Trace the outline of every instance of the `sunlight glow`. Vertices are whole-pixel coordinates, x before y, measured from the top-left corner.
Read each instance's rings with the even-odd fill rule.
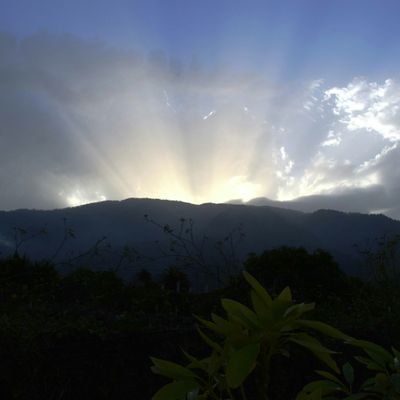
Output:
[[[90,203],[98,202],[107,200],[105,196],[97,193],[92,197],[88,197],[83,193],[79,190],[76,190],[69,194],[64,194],[64,192],[63,191],[59,193],[59,196],[63,197],[69,207],[74,207]]]
[[[329,192],[342,188],[360,188],[379,183],[380,177],[369,170],[389,151],[384,147],[372,158],[367,147],[364,156],[360,150],[356,155],[361,159],[354,166],[352,146],[346,145],[346,139],[355,129],[340,113],[360,113],[365,109],[358,98],[360,90],[356,83],[350,84],[348,90],[341,88],[324,89],[322,80],[314,80],[282,100],[280,92],[275,93],[267,81],[238,76],[230,76],[228,72],[220,72],[213,77],[189,74],[182,82],[156,65],[151,69],[123,70],[114,81],[108,96],[81,97],[75,104],[66,119],[75,122],[70,127],[88,164],[88,179],[94,178],[86,188],[83,183],[68,191],[63,191],[60,195],[69,207],[89,202],[134,197],[145,197],[184,201],[198,204],[208,202],[247,201],[257,197],[266,197],[277,200],[290,200],[297,197]],[[385,101],[381,95],[376,98],[382,105]],[[380,126],[370,124],[371,128],[378,130]],[[379,90],[372,85],[373,93]],[[282,102],[277,107],[277,98]],[[107,79],[115,78],[113,73]]]

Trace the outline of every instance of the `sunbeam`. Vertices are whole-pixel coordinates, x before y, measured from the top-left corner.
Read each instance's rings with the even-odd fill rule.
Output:
[[[397,32],[398,26],[393,7],[383,10],[374,4],[364,5],[365,13],[362,19],[355,4],[343,13],[340,7],[312,2],[306,6],[274,2],[253,2],[248,5],[224,1],[192,5],[177,0],[168,5],[155,0],[152,5],[120,3],[110,9],[110,19],[118,8],[118,23],[112,33],[104,24],[78,25],[71,31],[62,27],[63,18],[57,9],[52,10],[60,26],[44,16],[42,27],[35,18],[17,26],[8,26],[12,18],[0,17],[3,25],[12,33],[0,33],[0,121],[2,127],[0,153],[0,185],[3,189],[0,208],[11,209],[22,207],[50,208],[77,205],[95,201],[133,197],[150,197],[185,201],[193,203],[243,201],[264,197],[274,200],[290,200],[305,196],[382,189],[386,204],[365,206],[369,211],[394,208],[400,198],[398,163],[400,132],[400,104],[397,48],[397,43],[387,34],[384,39],[390,46],[376,45],[379,23]],[[76,15],[73,1],[67,8]],[[11,5],[4,14],[16,12]],[[97,11],[101,14],[104,6],[99,5]]]

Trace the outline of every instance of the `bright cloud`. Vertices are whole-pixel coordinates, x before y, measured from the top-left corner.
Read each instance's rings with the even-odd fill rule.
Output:
[[[369,82],[365,80],[356,79],[347,86],[342,88],[336,87],[330,89],[325,92],[327,101],[332,99],[334,103],[333,112],[340,117],[340,121],[350,130],[354,130],[363,129],[374,132],[389,140],[394,141],[400,140],[400,129],[399,125],[400,117],[400,85],[390,78],[380,84],[376,82]]]
[[[61,37],[42,34],[26,38],[18,44],[0,47],[0,122],[2,127],[0,153],[0,210],[24,207],[49,208],[75,205],[94,201],[132,197],[151,197],[177,199],[194,202],[223,201],[240,198],[246,200],[261,196],[287,200],[302,196],[328,194],[342,207],[346,203],[364,211],[384,210],[396,217],[400,196],[399,148],[400,134],[400,85],[396,78],[374,83],[364,79],[355,79],[342,87],[330,86],[328,80],[318,79],[300,84],[273,83],[261,75],[238,74],[228,70],[204,71],[186,64],[177,68],[165,57],[154,58],[70,37]],[[363,196],[370,189],[383,195]]]
[[[335,133],[332,130],[328,132],[328,134],[326,140],[321,143],[321,146],[325,147],[330,146],[339,146],[342,140],[341,135],[340,133]]]

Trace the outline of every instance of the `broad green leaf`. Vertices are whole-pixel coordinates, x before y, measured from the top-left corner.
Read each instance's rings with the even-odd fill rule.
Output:
[[[384,364],[393,362],[393,356],[386,350],[382,347],[374,343],[368,341],[362,340],[350,339],[352,340],[348,340],[348,343],[354,346],[362,348],[371,358],[379,364]]]
[[[272,302],[272,298],[271,297],[267,291],[253,276],[246,271],[245,272],[244,270],[243,275],[245,279],[254,290],[259,297],[260,299],[267,308],[271,306]]]
[[[186,352],[185,350],[181,349],[181,350],[185,356],[189,361],[194,363],[195,362],[200,362],[198,361],[200,360]]]
[[[302,392],[297,395],[296,400],[322,400],[322,390],[320,389],[313,390],[315,391],[304,393],[306,392]]]
[[[386,369],[379,364],[369,358],[360,356],[356,356],[355,359],[366,366],[368,370],[382,372]]]
[[[285,287],[282,291],[278,296],[277,299],[280,300],[291,302],[292,302],[292,295],[291,291],[289,287]]]
[[[364,349],[364,350],[371,359],[377,363],[382,366],[383,369],[386,369],[386,366],[391,362],[389,362],[379,354],[374,352],[374,351]]]
[[[259,295],[253,290],[251,290],[250,294],[254,311],[259,315],[263,315],[264,314],[268,311],[269,307],[266,307],[265,303],[264,303]]]
[[[226,377],[229,388],[237,388],[241,386],[243,382],[256,366],[256,361],[260,350],[260,346],[257,342],[257,344],[250,344],[244,347],[234,351],[229,358],[227,367],[226,372]]]
[[[207,362],[207,372],[209,376],[215,377],[217,373],[225,362],[225,360],[218,354],[214,353],[209,357],[204,360]]]
[[[178,364],[172,362],[159,359],[152,357],[150,358],[155,366],[151,368],[153,372],[167,377],[176,380],[189,379],[197,377],[191,370]]]
[[[259,320],[260,326],[263,330],[268,329],[270,329],[274,323],[271,307],[266,307],[257,294],[253,289],[251,292],[251,296],[253,308],[255,311],[257,315]]]
[[[308,383],[297,396],[295,400],[312,399],[315,397],[308,397],[313,396],[316,392],[320,394],[320,399],[324,395],[326,395],[334,393],[342,389],[336,383],[329,380],[319,380]]]
[[[317,390],[313,392],[307,396],[307,400],[322,400],[322,392],[321,390]]]
[[[205,372],[210,376],[212,376],[220,367],[222,363],[222,358],[218,355],[216,353],[212,353],[212,355],[208,357],[199,360],[195,359],[189,364],[188,363],[187,368],[193,369],[197,369],[201,370]],[[197,376],[198,381],[203,381],[203,379],[199,376]]]
[[[249,337],[248,330],[245,328],[240,327],[239,330],[236,331],[230,334],[226,339],[225,344],[230,346],[235,349],[244,347],[245,346],[251,342],[250,338]]]
[[[316,370],[315,372],[321,376],[336,383],[340,386],[342,387],[344,386],[342,382],[336,376],[329,372],[328,371]]]
[[[370,390],[371,388],[372,387],[376,385],[376,382],[375,377],[371,377],[373,378],[369,378],[362,383],[361,388],[366,390]]]
[[[209,329],[221,335],[225,335],[225,330],[219,325],[211,321],[209,321],[195,315],[193,316],[202,324]]]
[[[285,312],[283,316],[284,318],[293,317],[298,317],[305,313],[314,309],[315,307],[315,303],[311,303],[305,304],[307,303],[302,303],[300,304],[296,304],[288,308]]]
[[[336,352],[330,350],[325,347],[316,339],[307,334],[303,333],[299,333],[291,336],[288,340],[297,344],[307,349],[313,353],[316,357],[322,361],[332,369],[339,374],[339,369],[335,361],[330,355]]]
[[[274,322],[282,325],[287,323],[287,322],[284,318],[284,316],[287,311],[292,305],[292,303],[286,300],[284,300],[276,298],[273,303],[271,307],[271,312],[273,319]]]
[[[354,370],[351,364],[347,362],[343,365],[342,370],[343,375],[349,385],[353,385],[354,381]]]
[[[298,327],[306,328],[309,328],[317,331],[333,338],[343,340],[352,340],[352,338],[339,330],[325,323],[319,321],[307,320],[302,319],[294,322]]]
[[[306,333],[297,333],[288,338],[290,339],[289,340],[299,344],[304,345],[304,347],[315,350],[315,351],[324,353],[329,354],[335,354],[336,352],[329,349],[325,347],[315,338],[311,336]]]
[[[183,350],[182,351],[185,356],[190,362],[187,366],[187,368],[192,369],[199,369],[207,372],[207,358],[205,359],[198,359],[192,356]]]
[[[259,322],[257,316],[254,312],[244,305],[236,301],[229,299],[222,299],[221,302],[223,307],[227,313],[229,318],[236,317],[248,328],[259,329]]]
[[[211,317],[216,326],[221,333],[226,336],[238,329],[236,325],[231,322],[213,313],[212,312]]]
[[[166,385],[161,388],[152,398],[152,400],[185,400],[188,393],[198,388],[198,383],[194,380],[184,380],[182,381],[176,381]]]

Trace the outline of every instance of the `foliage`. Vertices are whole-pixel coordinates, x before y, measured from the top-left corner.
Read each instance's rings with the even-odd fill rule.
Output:
[[[319,302],[331,294],[340,295],[348,290],[347,278],[333,258],[328,252],[320,249],[310,253],[303,248],[297,248],[282,247],[263,252],[261,255],[250,255],[245,264],[246,270],[249,272],[273,293],[277,293],[282,290],[285,286],[289,286],[293,288],[295,297],[304,301],[317,301]]]
[[[304,387],[295,400],[340,399],[349,400],[370,399],[400,400],[400,353],[392,347],[393,355],[380,346],[369,341],[357,340],[350,340],[348,343],[353,346],[360,348],[364,351],[365,355],[361,356],[356,356],[355,359],[369,370],[373,375],[359,383],[357,391],[355,388],[355,374],[353,366],[348,362],[344,364],[341,371],[341,375],[335,375],[327,371],[316,371],[323,379],[311,382]]]
[[[52,262],[33,262],[25,257],[17,256],[0,261],[0,394],[1,398],[23,400],[47,400],[58,398],[65,400],[140,398],[147,399],[165,382],[162,376],[151,374],[149,354],[156,354],[159,358],[173,360],[185,365],[186,357],[179,350],[180,346],[188,350],[186,354],[198,354],[200,361],[210,355],[204,345],[204,335],[219,346],[224,347],[224,336],[204,326],[200,328],[203,338],[196,334],[192,313],[203,317],[213,312],[214,318],[226,311],[227,302],[220,304],[221,297],[235,299],[256,314],[251,300],[244,297],[247,293],[246,281],[239,277],[230,281],[229,285],[207,293],[194,293],[182,282],[177,293],[177,278],[188,281],[185,270],[178,264],[163,276],[154,276],[148,271],[142,269],[132,281],[122,281],[114,272],[93,270],[86,266],[69,268],[69,272],[60,275]],[[300,249],[282,248],[268,251],[259,256],[252,255],[245,267],[266,286],[274,299],[288,285],[292,287],[295,302],[318,300],[318,307],[310,312],[310,317],[335,326],[354,337],[360,337],[367,341],[375,341],[388,348],[391,343],[399,349],[400,327],[398,323],[400,312],[400,299],[393,283],[390,298],[386,285],[349,278],[340,272],[328,253],[310,252]],[[292,341],[286,341],[282,348],[290,353],[274,354],[271,358],[268,391],[273,400],[294,399],[300,389],[316,378],[314,370],[322,371],[319,360]],[[370,371],[353,356],[374,360],[362,347],[327,339],[330,347],[343,353],[329,354],[341,368],[339,374],[329,367],[324,371],[339,380],[347,389],[348,393],[336,391],[333,396],[343,399],[350,392],[348,379],[353,368],[354,382],[351,388],[352,396],[366,390],[362,382],[372,378],[383,384],[382,371]],[[252,368],[257,347],[254,342],[231,358],[244,369],[229,368],[230,384]],[[245,378],[242,385],[249,399],[256,399],[258,394],[255,389],[260,381],[257,369],[262,355],[259,347],[256,366]],[[386,362],[387,380],[396,385],[397,363],[392,353],[393,364]],[[228,387],[232,395],[240,398],[242,389]],[[309,328],[299,327],[288,333],[310,333]],[[226,377],[227,367],[219,367],[219,373]],[[194,369],[202,377],[207,376],[205,371]],[[171,284],[166,284],[168,275]],[[193,390],[192,399],[197,396]]]
[[[153,400],[185,399],[188,394],[197,399],[234,399],[235,392],[239,393],[242,399],[247,399],[245,381],[251,375],[256,387],[257,399],[267,399],[270,373],[273,358],[277,356],[290,357],[291,348],[295,345],[306,349],[336,373],[340,371],[332,356],[334,352],[325,347],[310,331],[343,340],[350,338],[338,330],[324,323],[303,318],[303,314],[313,309],[315,304],[294,304],[290,290],[287,286],[274,300],[253,276],[244,271],[244,276],[251,288],[250,294],[252,303],[251,308],[234,300],[222,299],[221,303],[227,315],[226,319],[212,313],[211,320],[198,319],[202,325],[220,339],[216,340],[198,328],[198,332],[211,350],[211,354],[201,359],[185,354],[190,361],[185,367],[174,363],[153,358],[153,371],[174,380],[173,382],[163,387],[154,395]]]

